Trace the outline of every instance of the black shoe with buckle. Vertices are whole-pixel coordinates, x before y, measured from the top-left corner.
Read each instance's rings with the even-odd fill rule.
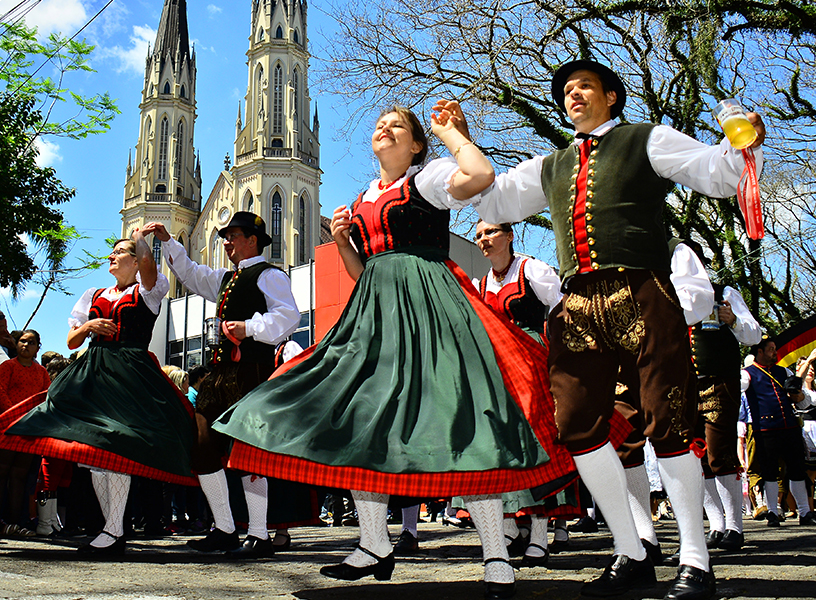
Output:
[[[714,596],[716,592],[716,583],[713,571],[706,572],[699,568],[688,565],[681,565],[670,589],[664,597],[664,600],[708,600]]]
[[[502,600],[512,598],[515,596],[515,582],[505,583],[492,582],[484,581],[484,587],[485,589],[484,596],[486,600]],[[484,560],[484,566],[492,562],[502,562],[510,565],[509,561],[503,558],[495,557]]]
[[[360,579],[369,575],[373,575],[377,581],[385,581],[390,580],[394,567],[394,552],[384,557],[380,557],[359,545],[358,549],[376,560],[374,564],[362,567],[356,567],[346,563],[342,563],[335,565],[326,566],[320,569],[320,573],[325,576],[340,580],[353,581]]]
[[[415,555],[418,550],[418,540],[409,530],[403,530],[400,535],[397,542],[394,546],[394,555],[407,556]]]
[[[90,544],[86,544],[78,548],[77,552],[85,558],[92,559],[97,559],[124,555],[126,543],[124,536],[115,536],[103,530],[104,534],[115,540],[114,543],[105,547],[97,547]]]
[[[238,548],[227,553],[229,557],[241,560],[246,559],[252,559],[268,557],[273,555],[275,551],[272,541],[269,537],[263,539],[248,534],[242,545]]]
[[[581,595],[593,597],[606,597],[620,595],[636,587],[650,587],[656,583],[654,566],[648,557],[640,561],[636,561],[624,555],[615,555],[600,577],[585,584],[581,590]]]
[[[744,543],[744,535],[742,532],[738,532],[734,530],[726,530],[718,546],[719,549],[730,551],[735,551],[741,549]]]
[[[197,551],[206,553],[218,551],[233,551],[239,548],[241,545],[240,539],[237,531],[228,533],[216,528],[203,538],[188,541],[187,546]]]
[[[706,544],[709,549],[717,548],[725,533],[720,531],[714,530],[710,530],[706,537]]]

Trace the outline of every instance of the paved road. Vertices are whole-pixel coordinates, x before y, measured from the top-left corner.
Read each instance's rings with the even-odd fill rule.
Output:
[[[321,565],[338,562],[349,552],[357,537],[357,528],[304,528],[295,530],[291,551],[261,561],[236,563],[219,556],[200,555],[186,549],[188,537],[177,536],[156,540],[133,540],[123,558],[105,562],[82,561],[73,549],[82,541],[54,542],[3,540],[0,544],[0,598],[18,600],[224,600],[257,598],[319,600],[482,600],[480,553],[476,532],[420,523],[421,553],[415,557],[399,559],[391,582],[339,582],[322,577],[317,571]],[[816,528],[798,527],[798,521],[790,520],[775,530],[757,522],[746,523],[747,546],[739,554],[712,553],[718,581],[718,597],[738,600],[816,598]],[[518,572],[517,599],[577,600],[581,583],[599,575],[611,553],[611,537],[606,529],[596,534],[573,534],[570,552],[551,556],[549,568],[528,569]],[[675,571],[667,566],[656,569],[660,583],[653,588],[619,598],[626,600],[637,598],[662,598]],[[657,532],[665,553],[671,554],[676,548],[676,532],[673,521],[662,523]],[[390,526],[394,538],[399,532],[398,526]]]

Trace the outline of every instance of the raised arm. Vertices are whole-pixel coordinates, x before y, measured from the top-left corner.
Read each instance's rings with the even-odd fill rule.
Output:
[[[136,258],[142,285],[145,289],[150,290],[155,286],[157,280],[158,274],[157,266],[151,250],[145,239],[143,232],[139,228],[135,228],[131,235],[135,243]]]

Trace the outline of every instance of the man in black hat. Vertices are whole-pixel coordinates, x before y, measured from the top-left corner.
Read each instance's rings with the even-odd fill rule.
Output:
[[[173,239],[161,223],[150,223],[142,230],[145,235],[152,233],[162,242],[163,255],[173,273],[188,289],[217,304],[217,316],[222,322],[223,339],[214,354],[211,374],[202,382],[196,401],[197,444],[194,449],[192,469],[196,472],[214,517],[216,527],[205,538],[188,542],[193,549],[204,552],[229,551],[243,558],[262,557],[274,551],[267,529],[268,484],[266,478],[246,475],[242,478],[249,516],[247,537],[242,546],[235,528],[222,461],[228,450],[229,439],[211,429],[213,421],[248,392],[268,378],[274,369],[276,345],[287,338],[298,326],[300,315],[293,297],[288,276],[281,270],[264,261],[261,251],[273,240],[266,234],[264,221],[257,215],[244,211],[235,213],[227,226],[219,230],[225,253],[236,269],[212,268],[194,263],[187,255],[182,245]]]
[[[626,94],[622,81],[610,68],[589,60],[566,63],[553,75],[552,98],[564,109],[576,130],[575,144],[546,156],[537,156],[500,175],[489,189],[473,200],[481,217],[488,222],[520,221],[549,207],[565,297],[551,312],[548,325],[550,373],[559,437],[573,454],[578,470],[604,515],[615,540],[614,557],[599,579],[586,583],[581,593],[588,596],[612,596],[655,581],[654,567],[647,558],[629,510],[624,470],[608,438],[618,375],[640,401],[646,431],[656,451],[664,485],[670,496],[681,534],[681,565],[666,599],[700,599],[713,597],[716,583],[710,569],[703,526],[701,461],[691,451],[697,402],[684,314],[670,280],[670,256],[662,216],[667,194],[676,182],[714,198],[734,195],[746,162],[725,140],[718,146],[707,146],[667,126],[648,124],[621,125],[613,121],[623,110]],[[467,130],[458,103],[441,101],[442,107]],[[761,146],[765,132],[759,114],[747,114],[759,133],[753,148]],[[757,165],[761,167],[761,152],[757,151]]]

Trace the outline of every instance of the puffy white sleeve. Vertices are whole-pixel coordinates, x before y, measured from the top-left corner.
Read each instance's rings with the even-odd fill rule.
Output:
[[[458,164],[452,157],[446,157],[433,160],[418,172],[415,179],[415,183],[422,197],[435,207],[444,210],[463,208],[471,204],[471,199],[465,200],[458,200],[452,197],[448,192],[451,183],[454,176],[459,169]]]
[[[290,339],[285,345],[283,349],[282,356],[283,362],[287,362],[298,355],[303,352],[303,348],[296,342]]]
[[[208,300],[215,302],[217,298],[223,276],[227,269],[223,268],[214,270],[204,265],[199,265],[189,258],[183,246],[171,237],[168,241],[162,243],[162,253],[170,269],[187,288]]]
[[[293,333],[300,322],[300,315],[291,291],[291,284],[287,275],[278,269],[270,268],[261,273],[258,282],[258,287],[264,295],[267,306],[267,312],[263,314],[257,312],[249,319],[245,320],[246,335],[260,342],[275,345]]]
[[[695,253],[686,245],[681,243],[677,245],[671,258],[671,270],[670,279],[676,291],[685,316],[686,321],[689,326],[696,324],[712,312],[715,301],[715,292],[703,265]]]
[[[518,222],[531,215],[539,213],[548,207],[548,201],[543,191],[541,179],[543,156],[538,156],[522,162],[504,173],[497,175],[495,181],[484,191],[470,200],[483,220],[490,223]]]
[[[70,328],[76,328],[82,325],[89,320],[89,311],[93,300],[93,296],[96,291],[95,287],[85,291],[73,307],[68,321]]]
[[[647,151],[652,167],[658,175],[711,197],[723,198],[735,195],[737,191],[737,185],[745,166],[745,162],[741,150],[735,150],[725,138],[719,145],[712,146],[701,142],[666,125],[658,125],[651,132],[647,146]],[[752,150],[756,158],[757,176],[761,174],[763,159],[762,148]]]
[[[555,269],[545,262],[538,260],[532,259],[525,262],[524,275],[529,279],[532,289],[536,296],[542,303],[551,308],[560,302],[562,296],[561,287],[561,281],[559,276]]]
[[[739,342],[744,345],[751,346],[758,344],[762,338],[762,331],[760,325],[751,313],[749,308],[740,293],[735,289],[726,285],[723,295],[723,299],[728,301],[735,316],[736,320],[732,331]]]
[[[141,282],[141,278],[139,273],[137,273],[137,280],[140,284],[140,291],[141,295],[149,309],[155,314],[159,314],[162,299],[166,296],[169,291],[169,282],[166,276],[159,272],[156,282],[152,289],[147,289]]]

